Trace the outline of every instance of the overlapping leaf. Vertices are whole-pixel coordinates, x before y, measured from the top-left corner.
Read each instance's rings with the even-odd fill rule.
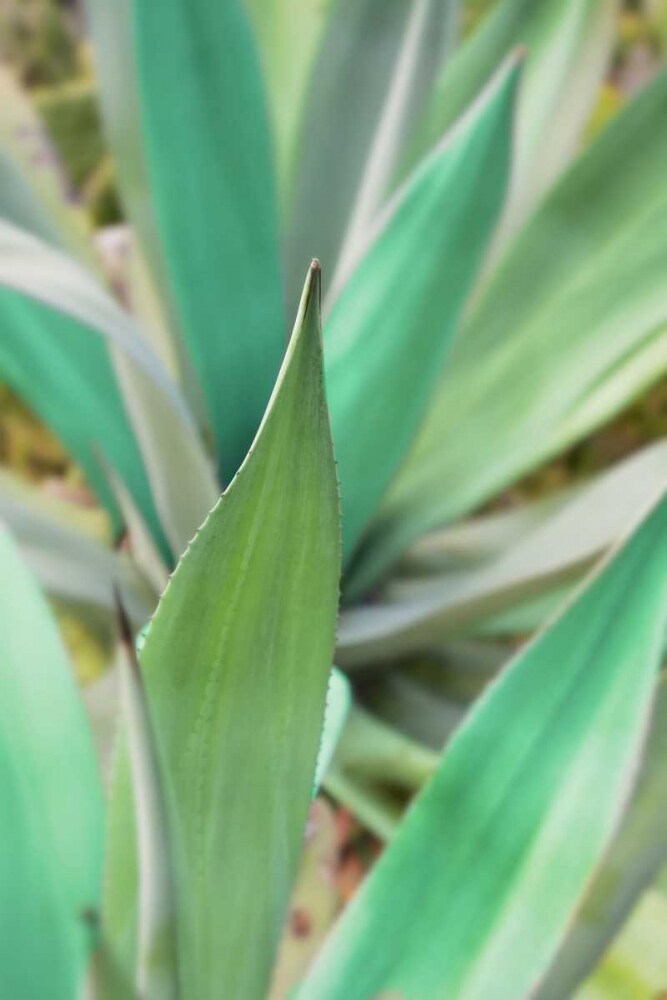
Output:
[[[319,328],[319,272],[311,272],[297,325],[272,401],[246,462],[182,559],[160,603],[140,656],[165,792],[175,877],[180,995],[204,998],[225,995],[264,998],[300,845],[313,783],[331,661],[340,561],[337,493],[328,422],[323,398]],[[118,951],[132,951],[135,897],[130,788],[120,767],[112,801],[107,926]]]
[[[327,323],[325,336],[327,384],[343,503],[344,552],[349,555],[409,446],[440,373],[443,359],[502,205],[509,169],[512,117],[519,67],[512,61],[456,131],[436,150],[399,194],[370,248],[339,296]]]
[[[242,461],[264,411],[285,345],[271,161],[260,76],[249,27],[239,0],[211,3],[207,0],[131,0],[132,60],[138,81],[143,158],[169,280],[177,305],[182,333],[204,393],[217,446],[223,481],[228,482]]]
[[[2,839],[0,847],[0,993],[6,997],[47,997],[64,1000],[80,995],[93,946],[101,880],[103,818],[101,789],[91,739],[69,666],[56,629],[43,600],[5,529],[0,530],[0,805],[2,816]]]
[[[456,4],[449,0],[340,0],[333,7],[313,69],[294,164],[285,247],[288,309],[293,309],[298,298],[302,273],[313,255],[321,260],[327,289],[336,273],[339,255],[356,209],[362,208],[361,229],[384,202],[392,172],[409,125],[425,99],[454,34]]]
[[[407,1000],[446,997],[456,1000],[492,995],[497,1000],[518,1000],[531,994],[554,953],[625,806],[644,741],[667,625],[667,496],[663,493],[632,533],[553,625],[528,646],[485,694],[452,741],[433,779],[415,802],[396,837],[346,911],[298,993],[299,1000],[360,1000],[394,992]]]
[[[411,453],[385,502],[351,591],[360,592],[413,538],[474,508],[522,474],[603,422],[659,377],[667,366],[667,290],[662,276],[667,247],[667,190],[664,183],[667,136],[662,126],[667,112],[667,74],[663,73],[618,116],[561,181],[522,232],[471,311],[454,344],[441,385]]]

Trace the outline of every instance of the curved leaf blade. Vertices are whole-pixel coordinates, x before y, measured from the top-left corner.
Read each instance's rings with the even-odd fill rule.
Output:
[[[86,966],[95,943],[94,925],[100,897],[103,829],[103,802],[92,742],[67,659],[48,609],[6,531],[0,530],[0,810],[2,814],[2,842],[0,846],[0,992],[7,997],[52,997],[56,1000],[69,1000],[81,992]]]
[[[487,691],[449,745],[436,774],[417,799],[397,835],[338,924],[298,994],[299,1000],[362,1000],[392,991],[409,1000],[444,997],[458,1000],[492,996],[498,1000],[519,1000],[530,995],[553,955],[592,874],[616,828],[637,769],[655,689],[667,621],[667,496],[663,492],[655,505],[555,623],[522,652]]]
[[[362,590],[414,538],[479,506],[494,494],[613,415],[663,374],[667,366],[667,290],[662,276],[667,247],[667,193],[664,182],[667,136],[662,126],[667,112],[667,73],[663,73],[619,115],[558,184],[517,239],[470,312],[454,344],[444,376],[417,439],[378,516],[366,553],[360,561],[354,591]]]
[[[389,143],[385,142],[379,167],[391,175],[409,123],[422,105],[454,33],[457,3],[447,0],[338,0],[330,15],[311,74],[309,94],[299,132],[288,196],[287,234],[285,248],[288,311],[297,303],[302,273],[313,256],[321,260],[326,281],[331,282],[354,207],[365,185],[364,178],[383,121],[387,122]],[[373,180],[371,193],[378,208],[389,194],[381,175]]]
[[[140,658],[158,752],[172,845],[178,917],[176,931],[182,995],[205,998],[225,995],[264,998],[299,851],[313,783],[330,669],[338,591],[339,549],[338,500],[330,435],[323,395],[319,327],[319,271],[312,270],[295,331],[267,413],[245,463],[177,567],[148,632]],[[107,925],[120,952],[132,938],[135,908],[129,791],[122,767],[117,775],[111,813]]]
[[[283,315],[270,146],[264,111],[261,80],[246,15],[238,0],[211,3],[206,0],[132,0],[132,38],[139,88],[142,131],[151,198],[184,338],[209,411],[223,480],[228,482],[242,461],[261,420],[284,349]]]
[[[409,446],[440,373],[445,354],[503,202],[509,167],[513,107],[520,68],[515,59],[458,127],[427,160],[391,206],[375,240],[336,301],[325,330],[327,384],[344,511],[344,552],[348,557]]]

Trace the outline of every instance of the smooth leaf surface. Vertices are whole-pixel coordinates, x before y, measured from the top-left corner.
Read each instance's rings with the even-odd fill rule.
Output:
[[[305,291],[299,318],[270,406],[246,462],[180,562],[155,614],[140,656],[165,792],[175,873],[178,955],[181,996],[264,998],[299,852],[313,783],[330,669],[338,591],[339,531],[336,480],[322,384],[319,324],[319,273],[313,269]],[[108,929],[120,953],[132,950],[135,901],[130,793],[121,766],[112,798],[106,916]]]
[[[246,0],[260,56],[272,118],[278,173],[282,189],[294,155],[296,135],[313,63],[332,2],[326,0]]]
[[[664,183],[664,165],[667,159],[667,134],[662,126],[667,112],[667,73],[663,73],[620,114],[560,182],[522,232],[470,312],[453,345],[443,379],[412,450],[383,506],[349,594],[359,593],[418,535],[474,509],[520,476],[601,424],[662,375],[667,367],[667,290],[662,273],[667,250],[667,189]]]
[[[506,68],[471,114],[421,168],[392,205],[374,241],[334,306],[325,329],[327,387],[342,495],[344,552],[348,557],[409,446],[441,370],[443,359],[503,201],[509,166],[512,115],[519,68],[515,62]]]
[[[577,914],[577,918],[557,954],[543,984],[535,995],[540,1000],[559,1000],[563,997],[573,995],[576,988],[592,971],[632,913],[643,894],[655,881],[667,861],[667,805],[665,801],[665,771],[667,756],[667,681],[663,678],[660,683],[646,751],[639,774],[636,790],[620,829]]]
[[[72,259],[9,224],[0,222],[0,285],[19,292],[62,313],[61,317],[27,302],[11,305],[11,298],[1,294],[11,331],[5,348],[9,355],[4,362],[8,371],[47,368],[51,379],[60,371],[58,388],[46,390],[38,379],[23,379],[19,388],[37,410],[42,406],[53,412],[60,425],[75,424],[98,449],[124,483],[159,543],[163,531],[175,555],[184,550],[219,492],[191,416],[178,389],[139,332],[130,316]],[[39,322],[41,343],[23,334],[16,312],[29,316],[34,327]],[[94,385],[97,402],[83,424],[81,409],[92,395]],[[71,392],[72,400],[63,412],[56,395]],[[72,380],[86,382],[83,392],[73,390]],[[149,499],[141,491],[146,478],[151,486]],[[141,469],[135,472],[130,463],[139,454]],[[129,420],[133,439],[126,440]],[[119,388],[123,395],[121,408],[117,401]],[[44,356],[32,356],[39,348]],[[71,447],[70,438],[62,438]]]
[[[378,208],[388,194],[382,176],[363,180],[384,119],[386,136],[378,166],[390,175],[409,122],[422,105],[454,34],[456,3],[446,0],[339,0],[333,6],[311,74],[308,97],[300,130],[289,194],[285,254],[288,311],[296,306],[303,272],[312,256],[321,260],[327,289],[336,271],[339,254],[359,194],[366,187]]]
[[[222,480],[228,483],[241,462],[259,425],[278,369],[285,342],[270,148],[258,62],[246,17],[239,0],[211,3],[207,0],[132,0],[132,40],[139,88],[141,125],[151,196],[183,335],[204,394],[217,447]]]
[[[408,1000],[492,997],[496,1000],[519,1000],[530,995],[556,949],[591,876],[615,830],[628,797],[644,741],[667,624],[667,498],[665,493],[554,624],[523,651],[485,693],[451,742],[435,776],[419,796],[395,838],[343,916],[299,992],[299,1000],[359,1000],[394,993]]]
[[[4,469],[0,474],[0,521],[5,523],[20,546],[22,556],[41,585],[51,596],[81,604],[89,604],[108,613],[113,611],[113,585],[118,586],[123,596],[123,601],[134,624],[138,627],[147,619],[154,607],[155,596],[135,569],[127,555],[112,551],[83,533],[61,516],[60,505],[46,502],[35,490],[23,487]]]
[[[502,61],[517,45],[526,48],[526,59],[524,81],[517,111],[517,132],[511,192],[504,219],[503,238],[522,221],[531,206],[556,178],[575,153],[610,60],[616,34],[618,0],[501,0],[477,30],[446,65],[438,79],[427,106],[414,131],[402,169],[409,170],[465,111]]]
[[[338,655],[341,665],[363,665],[383,657],[421,649],[444,635],[465,630],[491,616],[506,612],[545,593],[559,591],[564,584],[577,582],[599,556],[620,538],[627,524],[650,496],[667,480],[667,443],[662,442],[646,448],[578,489],[551,512],[547,504],[541,520],[531,525],[523,523],[521,537],[510,537],[502,549],[472,565],[445,569],[424,578],[395,578],[377,603],[349,609],[341,618],[338,640]],[[451,528],[454,539],[462,529]],[[468,526],[471,534],[475,523]]]
[[[2,817],[2,841],[0,847],[0,993],[5,997],[70,999],[79,995],[95,938],[93,927],[100,897],[102,855],[103,805],[94,752],[85,716],[56,627],[40,594],[6,531],[0,529],[0,805]]]

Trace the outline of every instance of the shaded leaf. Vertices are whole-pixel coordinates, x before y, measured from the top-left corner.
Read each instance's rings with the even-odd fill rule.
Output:
[[[261,82],[251,34],[239,0],[211,3],[207,0],[132,0],[132,39],[140,99],[140,112],[146,169],[169,281],[176,301],[182,332],[205,398],[218,451],[222,481],[228,482],[242,461],[261,420],[284,349],[284,336],[272,169]]]
[[[426,161],[392,204],[371,246],[337,300],[326,326],[326,373],[344,514],[344,553],[349,555],[409,446],[441,370],[442,362],[468,291],[476,275],[489,236],[502,205],[509,165],[513,105],[520,68],[512,61],[452,136]]]
[[[451,0],[339,0],[333,6],[312,71],[307,100],[294,159],[288,203],[287,234],[285,247],[288,311],[298,300],[302,272],[313,255],[320,259],[327,284],[332,281],[353,210],[361,191],[366,188],[373,214],[385,201],[387,184],[410,121],[421,106],[453,37],[456,6]],[[377,139],[378,158],[371,177],[364,181]]]

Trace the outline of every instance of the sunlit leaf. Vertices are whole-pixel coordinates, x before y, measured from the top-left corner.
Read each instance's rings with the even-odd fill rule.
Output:
[[[298,857],[312,788],[330,670],[338,587],[339,535],[336,481],[322,384],[319,324],[319,273],[313,269],[304,294],[301,311],[279,380],[258,436],[234,482],[207,519],[170,581],[148,632],[140,657],[165,792],[176,882],[178,962],[181,996],[264,998]],[[136,891],[130,791],[121,759],[112,797],[109,837],[109,892],[106,902],[107,927],[119,954],[133,951]]]
[[[88,961],[96,940],[95,931],[101,884],[103,818],[101,789],[93,747],[68,663],[54,623],[43,600],[6,531],[0,529],[0,809],[2,816],[2,838],[0,844],[0,993],[7,998],[48,998],[67,1000],[80,995]]]
[[[411,1000],[445,997],[456,1000],[493,996],[495,1000],[517,1000],[530,996],[552,957],[626,806],[645,737],[667,625],[667,498],[664,494],[560,617],[508,666],[498,682],[488,689],[451,742],[433,779],[417,798],[395,838],[337,925],[299,992],[299,1000],[364,1000],[385,993]]]

